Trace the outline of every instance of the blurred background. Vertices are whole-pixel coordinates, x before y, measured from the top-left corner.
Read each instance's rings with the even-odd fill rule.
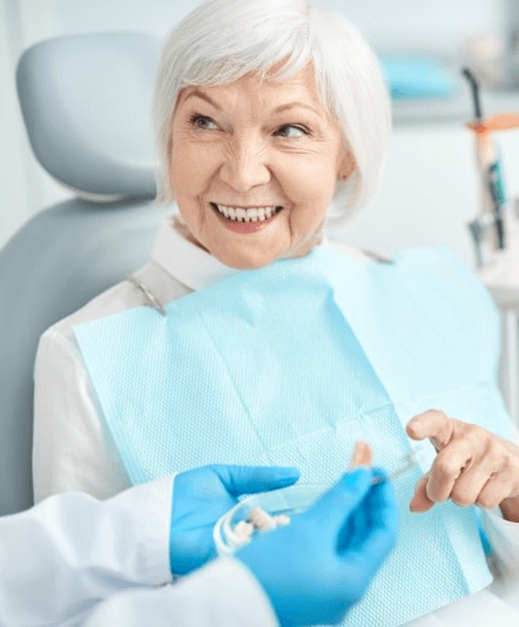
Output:
[[[476,71],[483,84],[482,101],[484,116],[502,110],[519,111],[519,88],[514,82],[516,78],[514,58],[519,21],[519,0],[400,0],[322,0],[324,4],[344,12],[363,31],[380,55],[393,98],[394,132],[385,175],[380,191],[370,206],[354,220],[343,235],[352,243],[387,253],[406,246],[441,243],[451,244],[470,265],[474,265],[473,246],[465,225],[479,211],[479,193],[473,136],[463,125],[474,117],[471,91],[459,71],[465,63]],[[0,248],[36,212],[71,195],[48,175],[35,160],[27,140],[15,92],[15,67],[21,52],[36,42],[61,35],[92,32],[145,31],[163,38],[174,24],[198,4],[197,0],[5,0],[0,1]],[[505,181],[510,200],[519,194],[519,180],[513,174],[519,170],[519,137],[515,131],[503,135],[501,143]]]

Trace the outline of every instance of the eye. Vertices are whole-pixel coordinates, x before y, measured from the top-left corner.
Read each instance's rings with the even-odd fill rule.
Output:
[[[306,135],[310,134],[309,130],[302,126],[289,124],[285,124],[280,127],[276,130],[275,135],[288,138],[297,138]]]
[[[213,130],[218,128],[216,122],[209,117],[204,115],[199,114],[195,114],[190,117],[190,122],[192,126],[198,129],[207,130]]]

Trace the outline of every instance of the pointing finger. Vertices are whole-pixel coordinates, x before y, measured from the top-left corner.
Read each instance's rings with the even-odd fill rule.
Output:
[[[426,473],[417,483],[413,497],[410,503],[410,509],[412,512],[421,513],[428,511],[433,507],[435,503],[429,497],[427,493],[427,485],[430,477],[430,473]]]
[[[412,418],[408,423],[406,429],[407,433],[412,439],[419,440],[429,438],[438,451],[448,444],[453,434],[455,425],[455,421],[447,416],[445,413],[437,410],[430,410]]]

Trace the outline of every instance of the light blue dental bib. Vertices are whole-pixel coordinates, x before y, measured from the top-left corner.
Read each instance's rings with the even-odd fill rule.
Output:
[[[409,441],[403,428],[413,415],[435,407],[458,419],[478,424],[511,439],[509,421],[495,382],[499,347],[498,316],[487,292],[447,247],[398,253],[393,264],[362,263],[320,246],[305,258],[279,261],[261,269],[241,272],[168,305],[166,317],[145,306],[75,327],[75,332],[108,425],[132,482],[141,483],[169,473],[212,463],[296,465],[303,473],[300,482],[331,484],[346,470],[354,441],[362,438],[373,446],[376,464],[393,470],[416,443]],[[491,580],[478,534],[474,509],[462,509],[449,502],[421,515],[408,512],[415,484],[435,454],[429,444],[428,460],[394,481],[400,508],[400,532],[397,546],[373,582],[365,598],[349,613],[343,624],[352,627],[396,627],[487,586]]]

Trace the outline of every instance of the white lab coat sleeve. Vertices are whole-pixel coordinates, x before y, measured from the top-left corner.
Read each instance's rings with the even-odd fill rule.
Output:
[[[176,627],[277,627],[279,623],[268,598],[263,589],[249,570],[237,560],[230,558],[221,558],[176,583],[153,591],[145,590],[125,592],[113,597],[98,607],[82,627]]]
[[[172,501],[173,474],[147,484],[131,488],[106,501],[99,501],[89,495],[79,492],[62,493],[49,498],[27,511],[0,519],[0,625],[11,627],[37,627],[45,625],[76,624],[73,617],[88,614],[97,604],[123,589],[146,586],[152,587],[172,581],[169,566],[169,535]]]

